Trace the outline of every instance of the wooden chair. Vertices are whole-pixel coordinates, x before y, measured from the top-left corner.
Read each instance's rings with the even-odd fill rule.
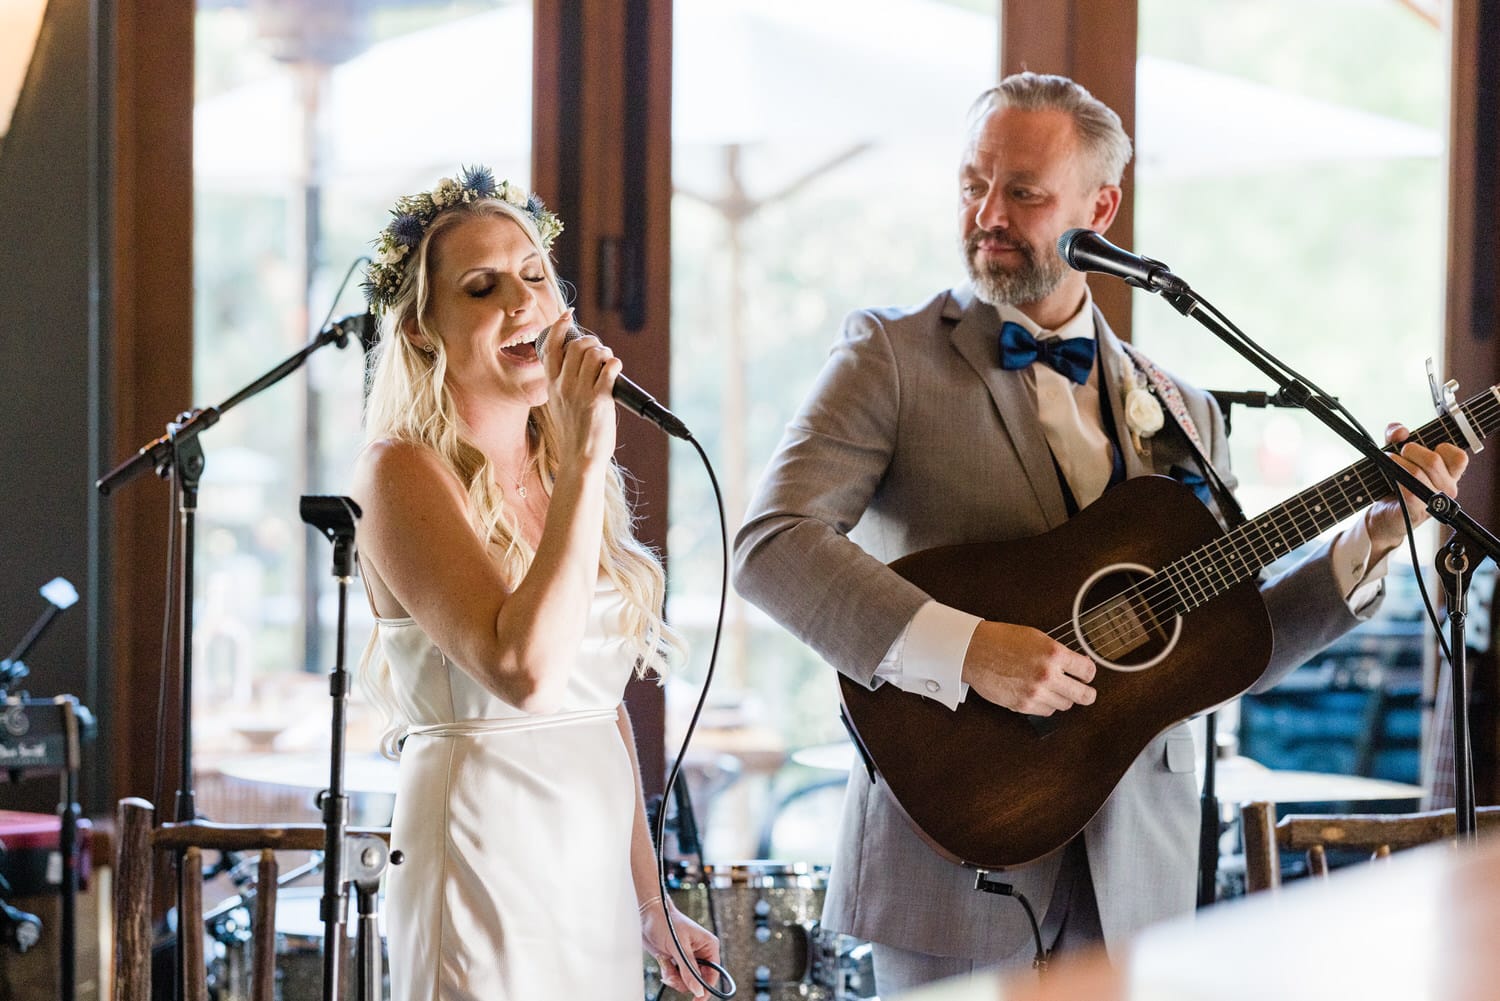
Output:
[[[305,823],[270,826],[223,824],[202,821],[153,825],[153,806],[142,798],[121,799],[117,814],[117,853],[114,883],[114,1001],[151,1001],[152,914],[152,877],[156,851],[184,852],[183,872],[200,872],[204,851],[256,852],[259,857],[250,954],[252,973],[250,1001],[273,1001],[275,984],[275,920],[277,896],[277,851],[322,851],[325,833],[322,825]],[[207,1001],[207,974],[203,949],[202,880],[189,878],[184,885],[183,913],[179,915],[178,929],[197,933],[183,934],[181,955],[185,1001]],[[370,834],[389,839],[389,829],[350,829],[349,834]]]
[[[1300,851],[1306,853],[1309,869],[1313,876],[1326,877],[1328,873],[1326,851],[1331,848],[1368,852],[1373,859],[1386,858],[1392,852],[1457,836],[1454,811],[1450,809],[1404,814],[1315,814],[1289,815],[1276,822],[1274,803],[1261,801],[1244,804],[1240,810],[1245,851],[1247,893],[1280,887],[1280,851]],[[1500,805],[1478,808],[1478,823],[1481,834],[1490,829],[1500,830]]]

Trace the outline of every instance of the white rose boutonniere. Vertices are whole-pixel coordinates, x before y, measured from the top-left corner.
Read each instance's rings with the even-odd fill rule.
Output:
[[[1125,420],[1132,437],[1132,443],[1138,454],[1145,454],[1142,439],[1149,438],[1164,426],[1164,413],[1159,402],[1151,391],[1146,379],[1139,372],[1132,372],[1126,382],[1123,397]]]

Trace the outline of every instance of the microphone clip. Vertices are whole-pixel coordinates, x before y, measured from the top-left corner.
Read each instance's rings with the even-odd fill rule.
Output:
[[[1190,290],[1187,283],[1176,276],[1164,262],[1142,255],[1136,255],[1150,268],[1144,280],[1134,276],[1126,276],[1122,279],[1125,283],[1151,293],[1181,294]]]

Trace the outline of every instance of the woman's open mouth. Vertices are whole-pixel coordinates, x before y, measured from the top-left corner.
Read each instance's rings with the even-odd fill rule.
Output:
[[[501,353],[514,360],[525,362],[532,362],[538,360],[535,343],[531,342],[518,343],[500,348]]]

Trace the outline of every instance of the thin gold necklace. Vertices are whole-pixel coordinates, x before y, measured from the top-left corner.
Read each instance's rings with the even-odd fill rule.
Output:
[[[527,498],[528,494],[528,489],[525,484],[525,480],[529,475],[531,471],[533,460],[529,457],[523,465],[521,475],[514,479],[514,492],[517,497],[523,500]]]

